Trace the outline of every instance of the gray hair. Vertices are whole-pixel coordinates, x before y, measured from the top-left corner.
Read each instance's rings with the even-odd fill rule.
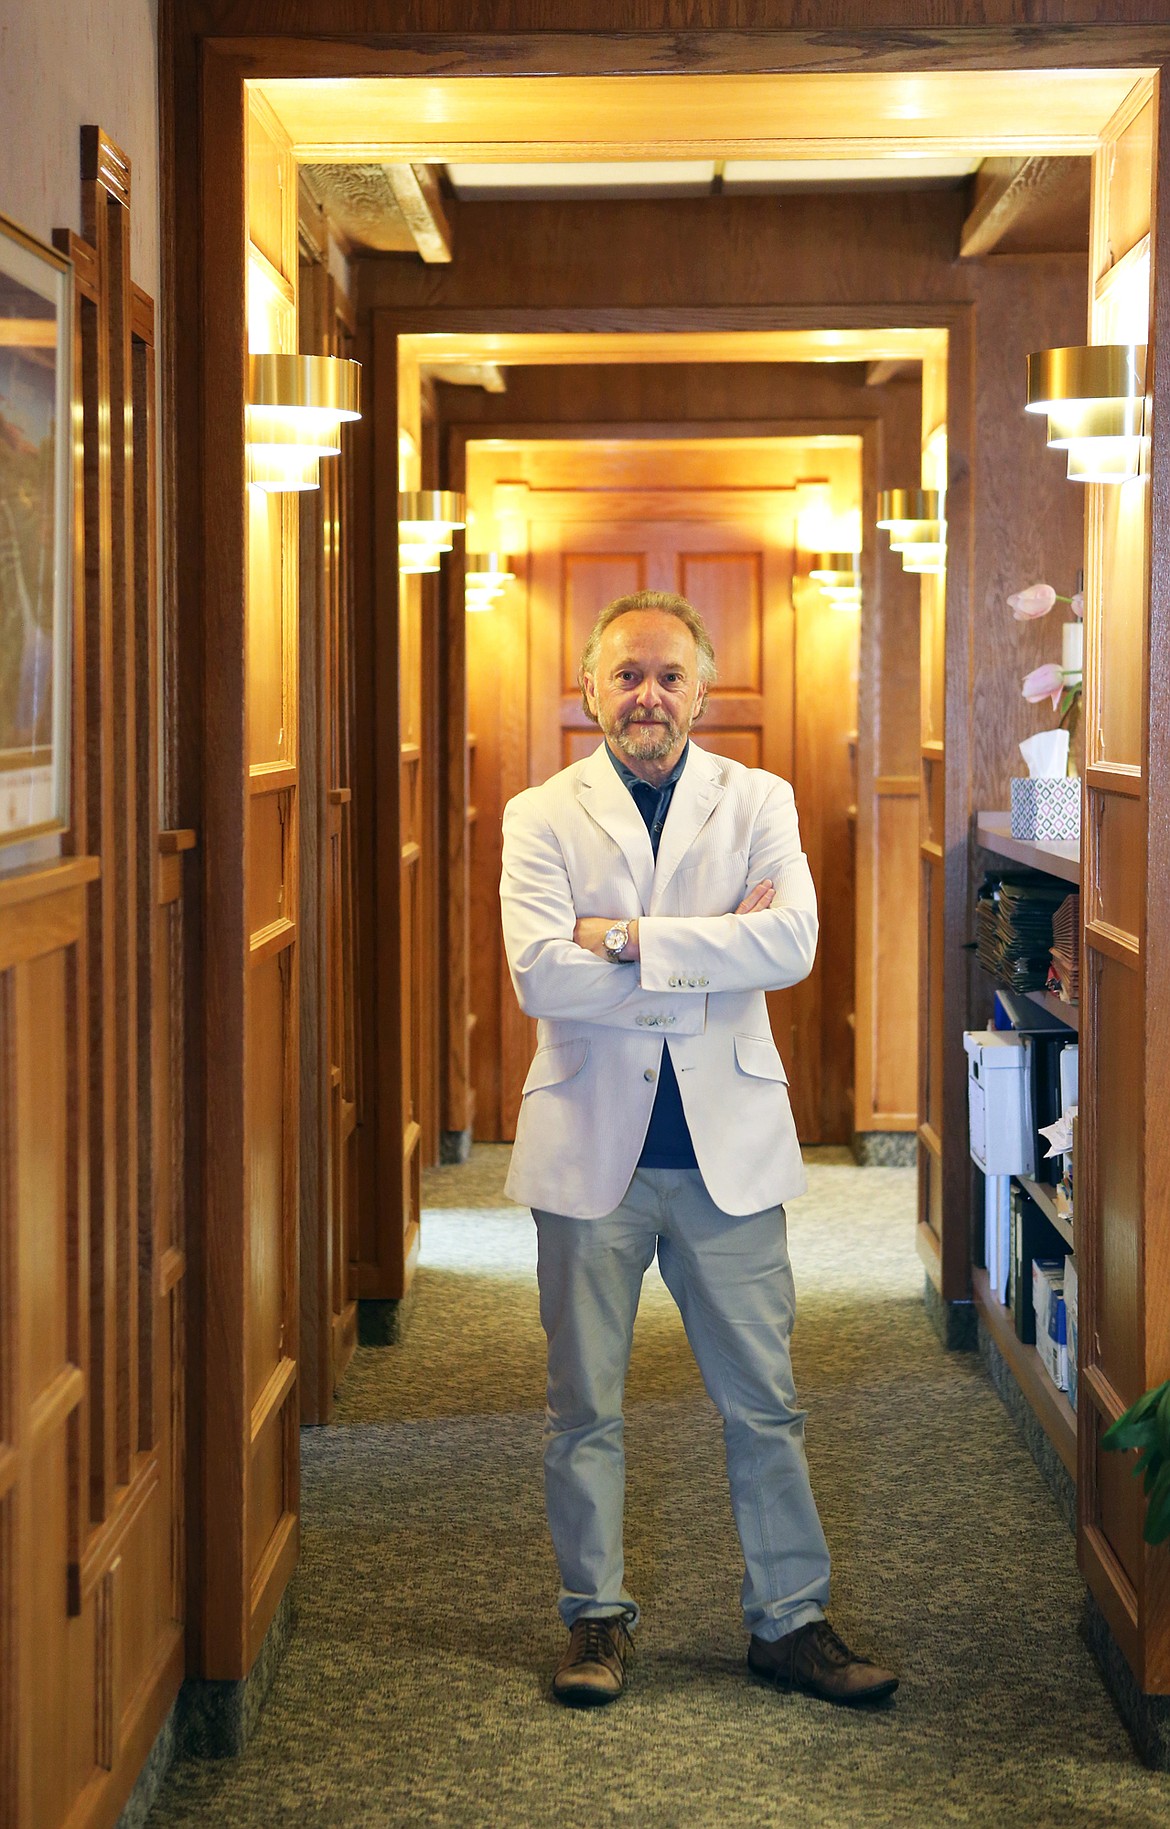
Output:
[[[714,648],[702,617],[697,609],[684,596],[656,590],[644,590],[614,599],[601,610],[588,637],[582,654],[578,676],[584,710],[591,721],[596,722],[585,695],[584,675],[595,675],[603,633],[609,625],[625,614],[638,611],[653,611],[673,616],[688,629],[696,643],[699,681],[708,689],[717,678]],[[695,721],[699,721],[707,708],[705,700]]]

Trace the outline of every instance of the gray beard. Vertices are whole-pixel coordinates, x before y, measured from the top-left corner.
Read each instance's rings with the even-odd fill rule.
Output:
[[[687,733],[671,720],[664,722],[655,721],[656,728],[661,733],[652,744],[640,735],[631,738],[628,733],[631,720],[627,720],[623,726],[616,722],[602,732],[621,752],[635,761],[663,761]],[[649,725],[643,724],[638,727],[640,733],[649,729]]]

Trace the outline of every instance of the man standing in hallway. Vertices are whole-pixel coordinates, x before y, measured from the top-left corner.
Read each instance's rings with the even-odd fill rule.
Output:
[[[642,1278],[655,1253],[710,1395],[723,1416],[732,1503],[745,1561],[742,1599],[753,1675],[839,1703],[869,1702],[892,1694],[898,1678],[849,1650],[828,1624],[829,1556],[809,1482],[788,1347],[795,1305],[782,1202],[804,1191],[805,1179],[782,1066],[770,1032],[764,993],[805,979],[816,954],[817,906],[789,785],[774,775],[698,750],[688,740],[715,675],[713,649],[699,613],[683,597],[643,591],[604,608],[586,644],[579,674],[584,706],[606,739],[591,755],[509,802],[504,814],[501,894],[506,955],[521,1008],[539,1019],[537,1052],[525,1082],[507,1193],[535,1213],[541,1316],[549,1347],[544,1479],[549,1523],[561,1575],[560,1612],[570,1638],[552,1684],[557,1699],[576,1706],[610,1702],[622,1692],[637,1607],[623,1580],[624,1384]]]

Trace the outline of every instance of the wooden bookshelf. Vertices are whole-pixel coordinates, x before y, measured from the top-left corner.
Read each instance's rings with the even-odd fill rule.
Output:
[[[984,811],[976,814],[976,838],[979,845],[997,855],[1079,885],[1081,876],[1079,843],[1044,843],[1013,838],[1010,829],[1011,814],[1006,811]]]
[[[1036,1348],[1021,1342],[1016,1335],[1011,1315],[991,1291],[986,1270],[975,1267],[972,1272],[975,1303],[989,1333],[1057,1452],[1069,1476],[1075,1483],[1077,1475],[1077,1418],[1064,1393],[1058,1390],[1046,1372]]]
[[[1079,1030],[1079,1006],[1075,1003],[1068,1003],[1046,991],[1036,990],[1022,993],[1026,998],[1074,1030]]]
[[[1057,1232],[1072,1250],[1075,1246],[1071,1221],[1058,1211],[1052,1187],[1023,1176],[1013,1177],[1041,1210]]]

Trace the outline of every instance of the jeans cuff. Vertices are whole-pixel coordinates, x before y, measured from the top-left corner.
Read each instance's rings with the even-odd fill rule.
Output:
[[[765,1642],[774,1642],[805,1625],[824,1619],[825,1615],[823,1607],[817,1602],[803,1602],[788,1613],[775,1618],[766,1617],[750,1628],[753,1637]]]

